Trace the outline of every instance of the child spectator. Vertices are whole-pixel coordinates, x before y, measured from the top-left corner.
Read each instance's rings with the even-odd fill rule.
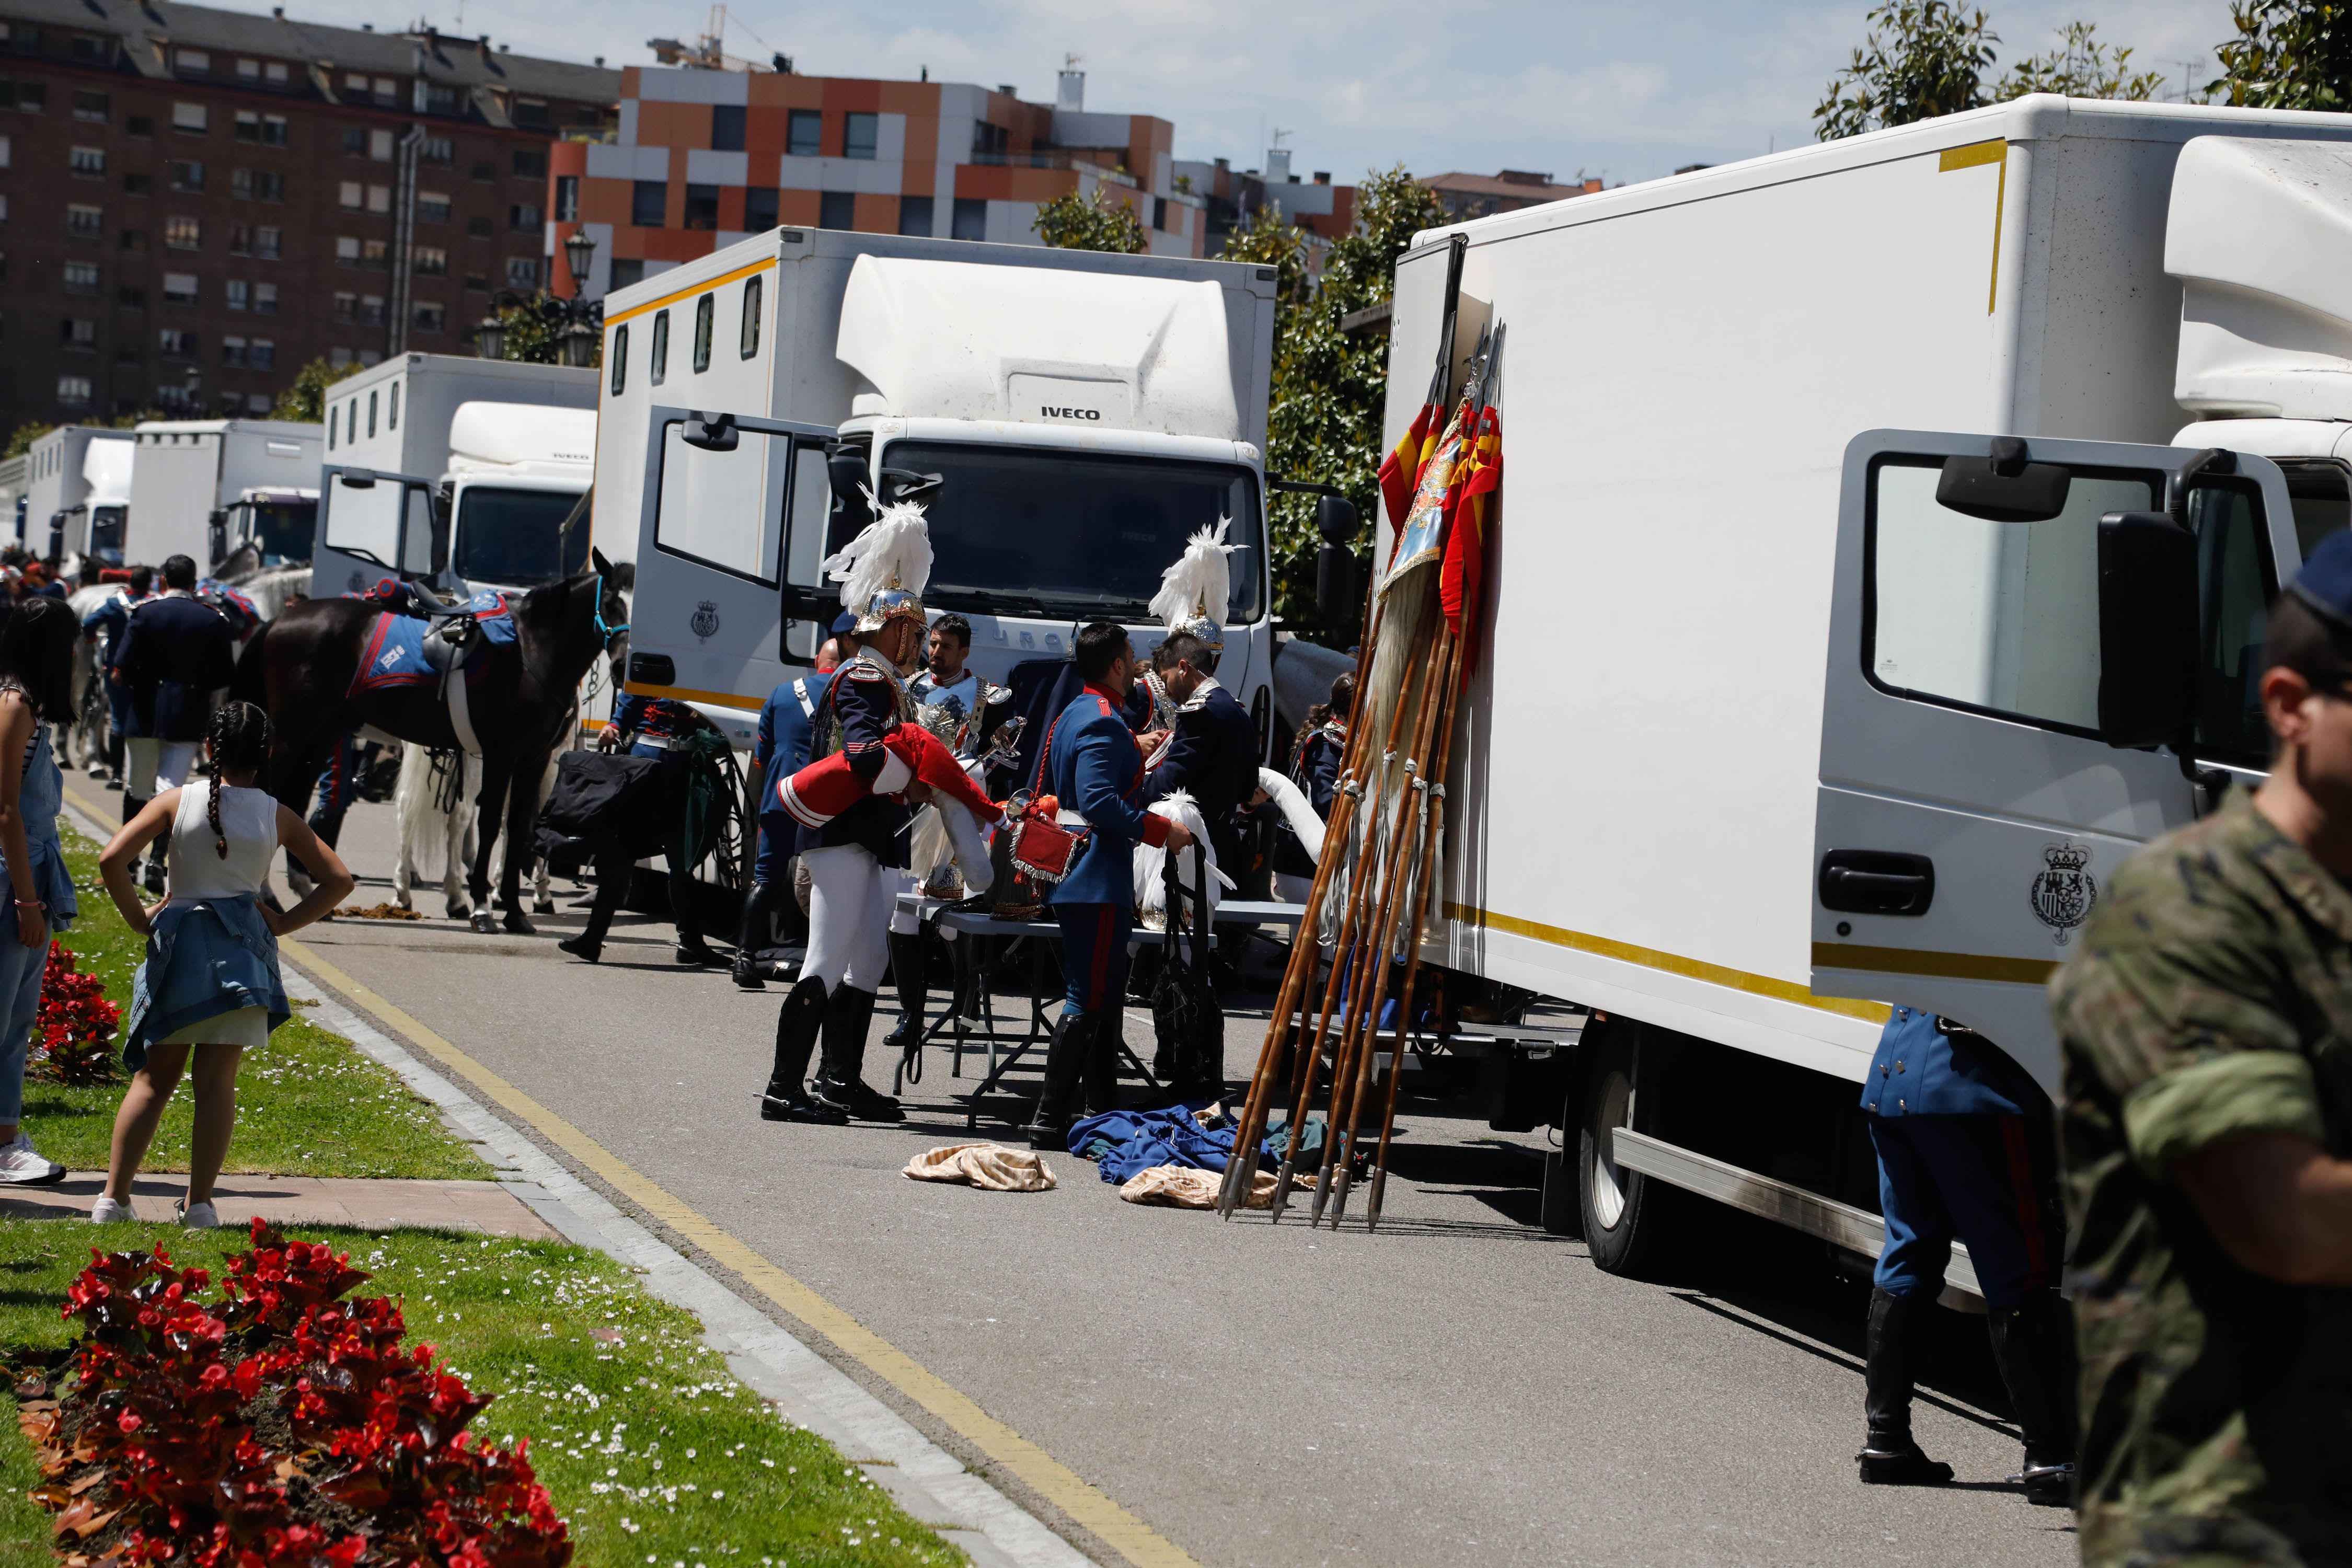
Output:
[[[62,799],[62,773],[51,750],[50,725],[71,721],[69,682],[78,623],[70,609],[52,598],[28,599],[0,626],[0,758],[22,757],[19,767],[0,766],[0,860],[4,860],[16,920],[11,939],[0,939],[0,1184],[48,1184],[64,1180],[65,1169],[38,1154],[18,1124],[28,1039],[37,1010],[51,935],[68,925],[78,910],[72,881],[64,863],[56,824]]]

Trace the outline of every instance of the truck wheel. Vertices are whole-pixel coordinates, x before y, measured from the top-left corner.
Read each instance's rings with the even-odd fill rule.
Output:
[[[1633,1026],[1616,1027],[1589,1066],[1579,1142],[1578,1167],[1582,1230],[1593,1263],[1606,1272],[1643,1278],[1657,1268],[1673,1243],[1680,1193],[1641,1173],[1618,1165],[1609,1152],[1609,1132],[1633,1124],[1636,1067]],[[1654,1121],[1644,1105],[1643,1123]]]

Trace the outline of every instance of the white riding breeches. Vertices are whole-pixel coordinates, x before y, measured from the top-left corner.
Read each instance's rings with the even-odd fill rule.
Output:
[[[188,782],[201,742],[167,741],[146,737],[126,738],[126,793],[131,799],[145,800]]]
[[[897,896],[906,874],[901,868],[882,867],[868,850],[852,844],[803,851],[799,858],[811,876],[810,937],[800,976],[819,978],[829,993],[844,984],[870,993],[879,990],[887,960],[887,938]]]

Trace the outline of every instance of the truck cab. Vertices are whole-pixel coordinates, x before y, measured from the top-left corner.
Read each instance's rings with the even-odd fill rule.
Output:
[[[216,563],[245,544],[253,544],[263,569],[306,565],[311,562],[315,541],[319,492],[314,489],[247,489],[220,514],[210,559]]]
[[[447,572],[465,587],[525,591],[560,580],[585,568],[590,555],[584,504],[591,489],[596,415],[588,409],[476,401],[459,405],[450,426],[450,458],[439,492],[448,536]]]

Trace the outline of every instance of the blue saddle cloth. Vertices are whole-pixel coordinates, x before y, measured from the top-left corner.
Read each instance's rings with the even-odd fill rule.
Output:
[[[1168,1165],[1223,1172],[1233,1153],[1236,1130],[1230,1119],[1215,1129],[1202,1128],[1187,1107],[1181,1105],[1160,1110],[1117,1110],[1086,1118],[1071,1126],[1066,1142],[1071,1153],[1096,1160],[1103,1181],[1122,1184],[1146,1170]],[[1279,1152],[1269,1141],[1261,1144],[1261,1153],[1279,1160]]]
[[[402,688],[438,685],[441,673],[427,664],[424,644],[432,624],[424,618],[389,612],[380,614],[370,629],[361,660],[349,689],[349,695]],[[517,641],[517,626],[505,595],[495,590],[484,590],[473,595],[467,606],[483,635],[468,655],[465,668],[468,686],[478,684],[486,671],[485,652],[491,647],[509,646]]]

